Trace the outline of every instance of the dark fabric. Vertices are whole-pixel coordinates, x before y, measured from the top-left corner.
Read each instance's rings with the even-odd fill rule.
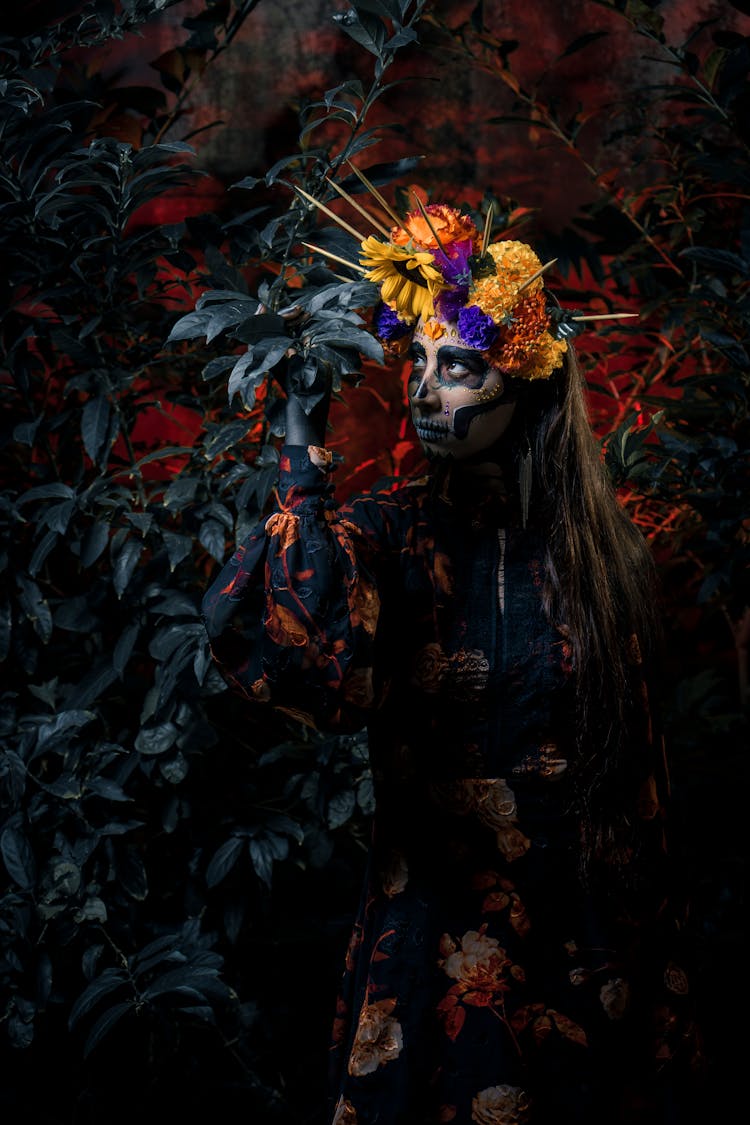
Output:
[[[660,736],[653,720],[636,638],[624,638],[632,678],[626,761],[619,784],[640,871],[599,871],[594,893],[579,878],[581,824],[575,798],[577,774],[592,748],[576,744],[575,677],[564,629],[549,624],[542,603],[546,545],[537,529],[524,529],[502,498],[446,479],[442,492],[428,479],[383,488],[335,508],[329,475],[312,465],[305,448],[283,449],[279,509],[261,522],[222,569],[204,598],[204,617],[215,659],[229,683],[256,706],[276,707],[323,730],[356,730],[367,724],[376,800],[367,877],[344,968],[331,1044],[331,1120],[338,1125],[415,1125],[422,1122],[491,1125],[683,1121],[671,1073],[689,1030],[687,978],[671,947],[669,907],[665,900],[664,812],[667,790]]]

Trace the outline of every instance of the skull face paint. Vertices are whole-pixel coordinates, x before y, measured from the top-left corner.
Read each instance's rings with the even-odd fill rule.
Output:
[[[420,443],[428,457],[449,457],[462,461],[487,450],[496,443],[509,426],[515,407],[515,393],[507,386],[500,370],[488,364],[480,350],[468,346],[461,339],[454,324],[431,318],[426,323],[418,322],[411,345],[412,370],[409,377],[408,392],[412,418]]]

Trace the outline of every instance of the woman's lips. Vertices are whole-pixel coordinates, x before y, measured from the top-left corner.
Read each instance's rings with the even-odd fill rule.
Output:
[[[422,441],[431,441],[433,442],[443,440],[449,436],[452,432],[450,428],[444,425],[438,425],[420,422],[415,422],[415,427],[418,438]]]

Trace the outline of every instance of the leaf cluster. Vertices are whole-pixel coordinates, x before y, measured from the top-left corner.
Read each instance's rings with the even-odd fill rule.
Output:
[[[202,1080],[193,1065],[193,1052],[215,1060],[211,1090],[238,1091],[262,1115],[289,1113],[282,1081],[266,1055],[258,1004],[267,982],[258,962],[274,923],[271,893],[279,872],[317,867],[334,851],[335,834],[360,837],[359,819],[371,810],[368,770],[358,747],[249,722],[213,666],[199,614],[201,596],[215,567],[263,508],[277,474],[279,420],[267,375],[281,374],[315,398],[325,377],[337,385],[357,371],[361,356],[382,358],[360,313],[374,298],[369,285],[343,283],[321,265],[306,267],[292,295],[300,319],[290,320],[287,287],[267,268],[313,228],[313,217],[298,197],[288,213],[262,204],[224,223],[213,213],[159,222],[166,208],[201,185],[191,145],[164,136],[183,120],[192,72],[168,67],[163,99],[120,87],[117,111],[137,124],[131,141],[107,134],[101,103],[110,96],[95,64],[112,39],[134,33],[168,6],[158,0],[133,0],[122,5],[84,4],[60,21],[0,41],[0,213],[2,374],[0,659],[2,663],[0,789],[0,964],[3,1050],[23,1059],[17,1071],[58,1069],[73,1105],[89,1105],[97,1119],[116,1120],[111,1089],[97,1083],[120,1052],[139,1058],[164,1095],[189,1099]],[[256,5],[209,3],[185,22],[186,50],[209,64]],[[364,120],[381,87],[376,80],[360,99],[347,155],[376,142]],[[307,168],[300,183],[319,186],[337,158],[302,145],[294,160]],[[282,743],[299,759],[294,784],[260,757]],[[90,59],[89,85],[72,98],[68,78],[71,51]],[[303,111],[307,127],[341,112],[342,89]],[[30,1097],[42,1116],[53,1090],[19,1088],[8,1099]],[[378,55],[384,68],[401,42],[394,30]],[[130,1105],[154,1096],[145,1079],[132,1085]],[[362,7],[362,19],[401,19],[409,4],[377,16]],[[289,186],[288,170],[276,169],[267,183]],[[338,779],[330,799],[323,797],[328,773]],[[297,1000],[276,996],[278,1014]],[[351,780],[360,802],[341,795]],[[303,923],[296,943],[310,941]]]

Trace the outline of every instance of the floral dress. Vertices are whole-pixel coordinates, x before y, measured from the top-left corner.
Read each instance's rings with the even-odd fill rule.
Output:
[[[664,1074],[683,1034],[680,1007],[688,992],[686,975],[659,940],[666,780],[635,637],[628,641],[633,700],[622,801],[638,830],[646,879],[636,897],[587,890],[579,871],[581,827],[574,797],[580,750],[575,735],[575,679],[565,630],[551,625],[542,607],[545,543],[536,528],[524,529],[503,499],[445,478],[441,489],[429,478],[384,487],[335,508],[330,472],[316,448],[286,446],[282,452],[278,506],[237,549],[204,596],[204,617],[215,659],[228,682],[256,706],[272,707],[323,730],[353,731],[367,726],[376,802],[366,879],[346,958],[331,1035],[331,1125],[414,1125],[452,1122],[456,1125],[605,1125],[681,1120]]]

